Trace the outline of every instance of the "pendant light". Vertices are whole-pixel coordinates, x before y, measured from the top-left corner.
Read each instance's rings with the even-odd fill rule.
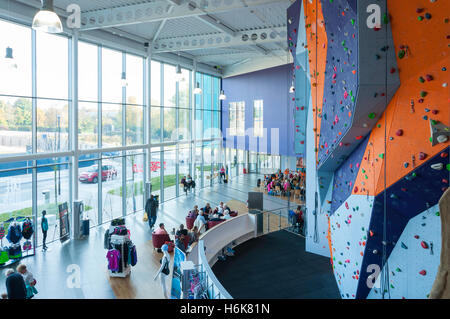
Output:
[[[57,14],[54,11],[53,0],[41,0],[42,6],[40,10],[35,14],[32,24],[32,28],[36,30],[41,31],[48,33],[62,33],[63,29],[61,21]]]
[[[122,87],[126,87],[128,84],[126,77],[126,73],[124,72],[122,72],[121,79],[121,85]]]
[[[219,97],[219,100],[226,100],[226,95],[224,94],[224,90],[221,90]]]
[[[198,83],[197,81],[196,86],[194,90],[194,94],[197,95],[202,94],[202,89],[200,87],[199,81]]]
[[[17,69],[18,66],[17,65],[14,59],[13,54],[13,49],[9,47],[7,47],[6,50],[6,56],[5,54],[6,63],[9,69]]]
[[[175,77],[177,82],[183,82],[185,79],[183,75],[181,70],[181,66],[178,64],[176,67],[176,73]]]

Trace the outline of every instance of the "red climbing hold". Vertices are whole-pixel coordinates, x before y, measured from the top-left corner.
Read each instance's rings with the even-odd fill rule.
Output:
[[[400,129],[396,131],[396,135],[398,136],[402,136],[403,135],[403,131],[404,130]]]
[[[357,136],[356,139],[359,140],[363,138],[363,136]]]
[[[428,74],[426,76],[426,80],[428,81],[432,81],[433,80],[433,76]]]
[[[441,154],[441,158],[446,158],[448,155],[449,154],[444,152],[442,153]]]
[[[345,205],[346,209],[349,209],[349,206],[347,202],[345,202]]]
[[[420,237],[417,235],[415,235],[414,238],[417,239]]]
[[[424,240],[423,242],[422,240],[421,245],[424,249],[428,249],[428,245]]]
[[[420,152],[419,155],[419,160],[424,160],[427,156],[427,154],[423,152]]]
[[[369,233],[372,238],[374,234],[372,230],[370,230]]]
[[[419,273],[420,275],[425,276],[426,274],[426,270],[421,270]]]
[[[358,192],[358,188],[359,187],[355,186],[354,191],[356,194]]]

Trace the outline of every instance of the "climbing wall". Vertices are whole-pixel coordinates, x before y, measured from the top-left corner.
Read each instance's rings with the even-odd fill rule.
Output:
[[[369,29],[366,23],[367,16],[366,7],[374,1],[366,0],[322,0],[322,7],[328,41],[327,64],[325,75],[323,106],[322,112],[318,115],[322,118],[318,157],[320,170],[334,171],[353,151],[374,126],[400,84],[394,52],[391,48],[393,43],[388,17],[383,18],[384,28]],[[386,1],[377,1],[383,13],[386,7]],[[390,72],[379,72],[385,69],[387,64]]]
[[[435,206],[448,185],[450,168],[448,139],[450,117],[448,81],[450,25],[450,1],[432,0],[398,0],[376,1],[382,6],[380,28],[369,29],[365,24],[369,14],[366,10],[371,1],[303,0],[311,90],[311,98],[307,121],[307,221],[308,225],[307,250],[325,255],[325,235],[330,217],[330,239],[333,269],[343,298],[381,298],[380,288],[371,289],[367,283],[375,265],[382,266],[382,252],[385,244],[389,265],[387,289],[392,298],[425,298],[432,286],[439,262],[440,236],[440,223]],[[383,244],[383,227],[386,214],[386,242]]]
[[[416,299],[420,299],[427,298],[433,284],[439,266],[441,249],[441,226],[439,214],[439,206],[436,205],[426,210],[409,221],[392,252],[388,260],[387,268],[385,267],[368,296],[369,299],[382,298],[381,287],[380,281],[385,271],[389,271],[389,288],[390,298],[395,299],[411,298]]]

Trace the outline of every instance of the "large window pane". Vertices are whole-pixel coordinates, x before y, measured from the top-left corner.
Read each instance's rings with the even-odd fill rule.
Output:
[[[153,148],[151,149],[150,162],[150,170],[151,178],[152,190],[152,194],[160,196],[161,166],[161,160],[160,149],[158,148]]]
[[[184,80],[179,82],[179,106],[182,107],[189,108],[189,93],[190,75],[190,71],[186,69],[182,69],[182,77]]]
[[[208,75],[203,75],[203,95],[202,93],[203,99],[203,109],[207,110],[211,110],[212,108],[212,77]]]
[[[127,103],[134,104],[143,105],[143,58],[127,54],[126,57],[126,63],[127,93]]]
[[[176,67],[171,65],[165,64],[164,65],[164,106],[167,107],[172,107],[176,106]]]
[[[178,136],[177,136],[179,140],[188,140],[191,138],[190,129],[190,114],[189,109],[185,109],[181,108],[178,110],[179,114],[179,119]]]
[[[31,96],[31,40],[31,29],[26,27],[0,20],[0,46],[1,60],[5,62],[4,55],[8,47],[12,49],[14,59],[11,64],[5,63],[0,63],[0,94],[26,96]],[[3,99],[0,96],[0,101]]]
[[[165,108],[164,111],[164,141],[172,141],[177,140],[177,137],[172,135],[175,133],[176,123],[176,109],[174,108]]]
[[[37,96],[49,98],[68,99],[68,39],[64,37],[50,34],[43,32],[36,32],[36,56],[37,86]]]
[[[211,143],[209,142],[204,144],[203,153],[203,162],[204,160],[203,169],[203,175],[204,181],[203,183],[204,187],[209,186],[210,186],[212,178],[212,174],[211,173],[212,169],[211,150]]]
[[[151,105],[154,106],[161,106],[161,65],[160,63],[155,61],[151,61]]]
[[[125,196],[124,195],[122,184],[122,157],[107,157],[102,160],[102,181],[103,179],[102,188],[102,201],[103,208],[102,217],[104,223],[112,219],[117,218],[122,216],[122,201]]]
[[[161,107],[151,107],[151,142],[153,143],[157,143],[161,142]]]
[[[87,216],[90,220],[90,226],[94,226],[98,224],[98,193],[99,169],[98,165],[99,161],[95,160],[84,160],[79,162],[79,175],[78,179],[79,185],[79,192],[78,199],[83,200],[85,212]],[[93,157],[98,158],[96,153]],[[97,180],[94,179],[97,177]]]
[[[132,154],[135,152],[128,152],[132,155],[127,155],[127,179],[126,200],[127,214],[142,210],[143,210],[144,192],[144,158],[143,154]]]
[[[143,107],[139,105],[132,105],[128,104],[126,107],[126,123],[127,145],[143,144],[144,140],[143,121]]]
[[[164,200],[168,200],[176,197],[176,187],[177,183],[176,178],[176,152],[173,145],[170,147],[166,147],[164,153],[164,167],[163,165],[164,173]]]
[[[0,96],[0,156],[8,154],[31,153],[32,149],[32,104],[31,99],[24,98],[4,97]]]
[[[118,51],[103,48],[102,51],[102,100],[106,102],[122,103],[122,80],[121,82],[122,74],[122,53]]]
[[[79,68],[78,73],[78,90],[79,100],[90,101],[98,101],[98,47],[95,45],[80,41],[78,49],[78,64]]]
[[[178,183],[180,188],[180,194],[183,194],[183,187],[179,183],[183,177],[187,177],[189,173],[190,157],[190,150],[189,145],[181,145],[179,151],[179,179]]]
[[[70,172],[68,164],[57,165],[58,162],[67,162],[68,158],[55,160],[49,159],[39,160],[37,165],[46,165],[37,168],[37,189],[38,201],[37,205],[38,209],[38,225],[40,225],[40,220],[42,216],[42,213],[45,209],[49,228],[48,235],[46,243],[59,239],[59,204],[67,203],[70,213],[70,197],[69,174]],[[41,227],[36,227],[35,229],[38,233],[38,246],[42,245],[42,234]],[[86,206],[86,209],[91,209],[91,206]],[[51,163],[54,163],[55,165],[46,166]],[[57,236],[53,236],[56,232]]]
[[[68,105],[68,101],[37,99],[37,152],[55,152],[68,150]]]
[[[105,104],[105,102],[102,106],[102,143],[103,147],[122,146],[122,104]]]
[[[79,149],[92,149],[98,147],[98,103],[86,102],[79,102],[78,107],[78,118],[79,122],[78,125],[79,130],[78,141]]]

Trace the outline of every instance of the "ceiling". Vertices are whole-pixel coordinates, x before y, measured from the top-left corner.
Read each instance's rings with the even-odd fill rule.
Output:
[[[286,32],[286,11],[292,0],[150,0],[54,0],[55,11],[61,16],[66,12],[67,6],[74,3],[81,7],[81,24],[80,34],[95,32],[99,30],[121,35],[141,44],[148,43],[151,49],[151,55],[171,54],[196,61],[220,69],[226,77],[228,69],[231,76],[236,74],[236,66],[245,71],[245,64],[254,65],[250,68],[255,69],[256,62],[262,68],[273,65],[291,62],[287,47]],[[39,7],[40,0],[11,0],[9,1]]]

